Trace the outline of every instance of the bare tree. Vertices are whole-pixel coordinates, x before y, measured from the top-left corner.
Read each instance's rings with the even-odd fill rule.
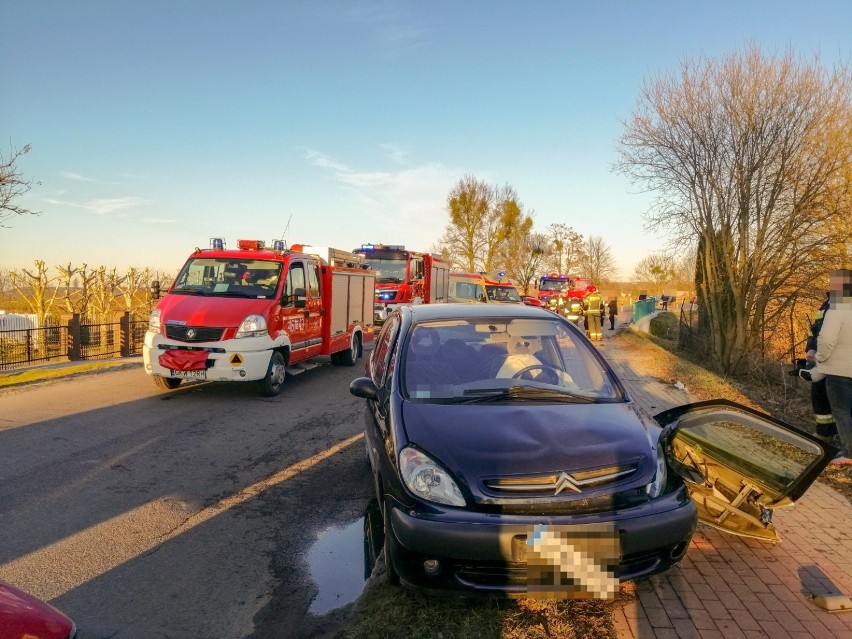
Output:
[[[669,231],[672,242],[700,248],[696,285],[710,333],[710,354],[725,371],[737,371],[762,344],[766,336],[784,318],[800,292],[840,259],[839,248],[850,242],[849,212],[852,208],[852,106],[850,102],[852,79],[845,65],[827,71],[815,60],[810,64],[796,60],[792,52],[767,56],[753,46],[726,58],[682,62],[679,71],[646,82],[619,144],[620,159],[615,168],[657,195],[645,218],[649,229]]]
[[[633,279],[638,282],[647,283],[656,292],[662,293],[663,287],[671,283],[675,278],[677,274],[677,270],[674,258],[664,254],[653,254],[647,256],[639,261],[635,267]]]
[[[542,268],[542,264],[547,255],[548,245],[548,237],[543,234],[532,232],[532,218],[528,217],[529,224],[526,229],[512,234],[506,242],[502,255],[502,261],[507,275],[514,284],[522,288],[524,296],[529,294],[530,283],[534,281]]]
[[[59,287],[53,286],[57,278],[49,276],[45,261],[40,260],[34,262],[35,269],[31,271],[26,269],[10,272],[10,280],[12,285],[18,292],[20,296],[32,313],[36,315],[39,327],[44,327],[46,319],[49,315],[59,291]]]
[[[452,189],[448,197],[447,208],[451,220],[440,243],[452,257],[453,265],[469,272],[476,271],[477,261],[481,258],[483,246],[484,226],[493,201],[493,192],[490,186],[470,175],[465,175]]]
[[[562,222],[549,225],[546,232],[550,249],[549,253],[550,257],[546,265],[552,272],[561,273],[568,273],[580,267],[583,258],[584,248],[584,237]]]
[[[583,275],[589,277],[593,283],[599,286],[603,282],[611,280],[616,275],[617,271],[611,248],[600,236],[590,235],[584,244],[583,256],[580,265],[583,271]]]
[[[116,310],[116,299],[120,295],[119,290],[126,280],[127,276],[119,276],[115,267],[108,271],[104,266],[100,266],[94,273],[94,278],[91,288],[91,295],[89,303],[89,307],[97,320],[104,322],[112,321],[111,315]]]
[[[152,275],[150,269],[146,268],[140,270],[134,267],[130,267],[127,271],[125,276],[118,286],[119,292],[124,302],[124,309],[132,314],[140,314],[143,310],[147,312],[148,304],[147,294]]]
[[[60,279],[64,302],[66,311],[70,314],[76,313],[82,315],[87,313],[91,290],[97,276],[96,272],[89,269],[85,263],[78,267],[73,266],[70,262],[66,265],[56,267],[60,274]]]
[[[449,194],[447,208],[450,215],[450,221],[440,241],[440,252],[449,255],[454,267],[468,272],[491,271],[497,267],[497,260],[503,246],[511,235],[521,229],[526,222],[522,204],[513,188],[507,184],[502,187],[493,187],[468,175],[458,181]]]
[[[491,272],[495,270],[496,262],[502,248],[512,235],[518,233],[523,234],[528,232],[532,225],[532,219],[523,215],[523,207],[514,189],[507,184],[502,187],[493,190],[493,203],[486,216],[482,231],[482,244],[483,248],[481,262],[484,271]]]
[[[4,221],[14,216],[25,215],[39,215],[39,213],[17,206],[13,201],[30,190],[33,180],[26,180],[16,166],[16,161],[31,150],[30,144],[18,149],[10,146],[10,152],[8,157],[0,156],[0,227],[5,227]]]

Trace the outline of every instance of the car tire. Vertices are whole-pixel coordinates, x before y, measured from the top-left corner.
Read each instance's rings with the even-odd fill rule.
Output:
[[[391,549],[391,537],[393,533],[390,521],[390,507],[387,499],[384,500],[383,515],[384,532],[383,553],[384,557],[386,581],[391,585],[395,586],[400,584],[400,578],[394,567]]]
[[[383,526],[381,510],[375,499],[371,499],[368,504],[364,518],[364,581],[367,581],[371,576],[380,554],[382,550],[381,543],[383,539]]]
[[[351,337],[350,348],[332,355],[332,363],[337,365],[354,366],[361,353],[361,345],[360,334],[354,331]],[[335,359],[334,355],[338,357]]]
[[[268,371],[266,375],[260,382],[262,394],[268,397],[273,397],[278,395],[283,389],[286,376],[286,361],[282,353],[275,350],[272,354]]]
[[[181,384],[182,380],[175,378],[169,378],[157,375],[156,374],[153,378],[154,383],[159,389],[164,390],[172,390],[176,388]]]

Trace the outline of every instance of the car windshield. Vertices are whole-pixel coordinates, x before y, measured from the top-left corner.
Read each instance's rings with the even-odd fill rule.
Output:
[[[560,292],[568,290],[569,283],[565,280],[542,280],[540,283],[540,290],[547,291],[560,291]]]
[[[516,288],[512,286],[490,285],[486,285],[486,292],[489,300],[500,302],[514,302],[521,303],[522,300]]]
[[[192,295],[231,296],[258,298],[270,298],[275,296],[280,281],[281,263],[275,261],[246,259],[236,260],[232,258],[193,258],[186,263],[176,278],[170,293]]]
[[[560,320],[541,319],[475,318],[416,323],[403,344],[403,377],[401,385],[403,393],[409,400],[425,402],[441,402],[454,401],[468,403],[477,398],[512,401],[603,402],[623,400],[622,394],[592,349],[577,331],[573,331]],[[539,393],[517,392],[519,387],[547,390]]]

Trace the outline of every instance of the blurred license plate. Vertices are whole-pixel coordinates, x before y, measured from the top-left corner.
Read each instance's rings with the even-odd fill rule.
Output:
[[[177,378],[194,379],[206,379],[206,369],[202,369],[200,370],[192,370],[186,371],[170,370],[171,377]]]

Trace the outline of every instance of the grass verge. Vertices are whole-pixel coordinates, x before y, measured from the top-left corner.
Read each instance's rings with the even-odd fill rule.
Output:
[[[0,373],[0,388],[16,386],[57,379],[73,375],[98,372],[128,365],[127,360],[117,361],[94,361],[81,364],[67,365],[56,367],[35,368],[17,372],[9,371]]]

